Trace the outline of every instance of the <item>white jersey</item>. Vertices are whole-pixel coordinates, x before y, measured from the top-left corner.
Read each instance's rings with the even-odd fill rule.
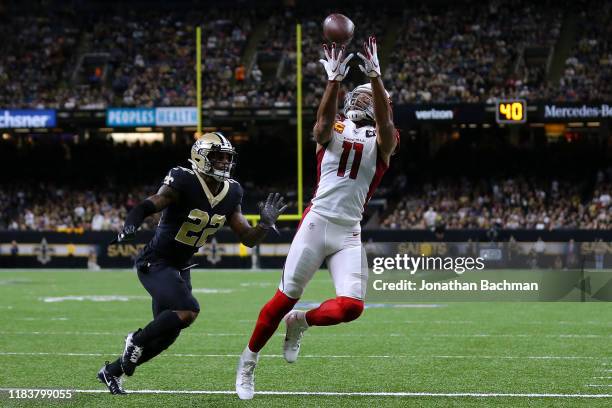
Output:
[[[311,203],[311,210],[323,216],[342,223],[353,224],[360,222],[366,205],[373,194],[387,168],[383,160],[379,157],[375,127],[369,126],[356,127],[355,123],[347,119],[335,122],[333,128],[332,137],[328,144],[317,153],[317,162],[318,182],[316,191]]]

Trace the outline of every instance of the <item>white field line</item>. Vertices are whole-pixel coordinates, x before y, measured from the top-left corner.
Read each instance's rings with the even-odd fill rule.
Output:
[[[587,339],[591,338],[596,339],[600,338],[605,339],[612,338],[612,334],[513,334],[495,334],[485,333],[463,334],[433,334],[411,333],[406,334],[400,333],[374,334],[359,334],[329,333],[317,332],[312,336],[323,337],[418,337],[461,338],[550,338],[564,339],[566,338],[570,339],[575,338]],[[87,331],[0,331],[0,335],[66,335],[101,336],[110,335],[124,336],[125,332]],[[205,336],[218,337],[247,336],[249,333],[210,333],[192,332],[189,336]],[[277,333],[276,336],[285,336],[281,333]]]
[[[479,398],[506,398],[510,397],[517,398],[612,398],[612,394],[572,394],[550,393],[497,393],[487,392],[483,393],[475,392],[440,393],[428,392],[344,392],[322,391],[257,391],[256,395],[280,395],[303,396],[362,396],[366,397],[373,396],[406,397],[456,397]],[[236,391],[220,390],[127,390],[128,393],[141,394],[186,394],[209,395],[234,395]],[[77,389],[73,392],[79,393],[90,394],[108,393],[108,390],[96,389]],[[1,391],[17,390],[14,388],[0,388]]]
[[[588,384],[585,386],[590,387],[612,387],[612,384]]]
[[[612,358],[612,357],[590,356],[502,356],[480,355],[312,355],[306,354],[299,357],[301,358],[324,359],[356,359],[360,358],[375,359],[480,359],[486,359],[490,360],[501,359],[556,360],[587,360],[607,358]],[[88,357],[93,356],[100,357],[118,353],[115,351],[104,353],[76,353],[54,352],[0,352],[0,356],[65,356]],[[184,357],[207,358],[238,358],[241,354],[208,354],[186,353],[164,353],[159,357]],[[283,355],[269,354],[265,354],[260,357],[267,358],[283,358]]]
[[[596,377],[591,377],[594,379],[612,379],[612,376],[594,376]]]
[[[482,324],[482,321],[472,320],[429,320],[425,319],[421,320],[406,320],[402,321],[392,320],[370,320],[363,318],[350,323],[353,325],[358,324],[396,324],[400,323],[413,324],[436,324],[445,325],[468,324]],[[605,327],[612,326],[612,322],[590,321],[517,321],[512,323],[515,325],[539,325],[537,326],[554,324],[565,325],[595,325],[601,327]],[[245,322],[252,323],[252,320],[239,320],[239,322]]]

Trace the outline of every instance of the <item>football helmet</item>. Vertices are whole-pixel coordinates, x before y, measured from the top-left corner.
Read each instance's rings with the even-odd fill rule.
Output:
[[[367,83],[358,86],[352,91],[347,93],[344,100],[344,107],[343,111],[345,117],[353,121],[357,121],[366,120],[375,121],[374,114],[373,98],[371,84]],[[390,94],[385,90],[387,98],[390,98]]]
[[[191,151],[191,157],[190,162],[194,171],[211,177],[220,182],[227,180],[230,176],[235,164],[236,151],[229,140],[219,132],[213,132],[202,135],[193,145]],[[219,165],[220,162],[209,156],[213,152],[225,153],[229,155],[230,159],[229,163],[222,163],[222,166]]]

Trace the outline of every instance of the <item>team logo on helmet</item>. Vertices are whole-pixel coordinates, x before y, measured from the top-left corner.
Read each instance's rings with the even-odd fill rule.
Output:
[[[205,175],[209,176],[220,182],[227,180],[230,176],[235,164],[235,158],[236,152],[230,141],[218,131],[211,133],[206,133],[195,142],[191,150],[191,159],[189,159],[192,166],[193,170]],[[229,162],[220,162],[210,155],[216,152],[228,154],[230,158]]]

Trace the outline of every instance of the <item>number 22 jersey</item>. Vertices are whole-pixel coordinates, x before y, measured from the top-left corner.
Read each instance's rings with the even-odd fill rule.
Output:
[[[216,195],[211,192],[203,178],[193,170],[182,167],[174,167],[162,182],[177,191],[179,199],[164,209],[153,238],[147,245],[140,257],[148,260],[153,256],[177,266],[186,265],[189,260],[209,239],[213,235],[221,228],[241,203],[243,191],[239,183],[230,179],[223,182],[221,190]]]

